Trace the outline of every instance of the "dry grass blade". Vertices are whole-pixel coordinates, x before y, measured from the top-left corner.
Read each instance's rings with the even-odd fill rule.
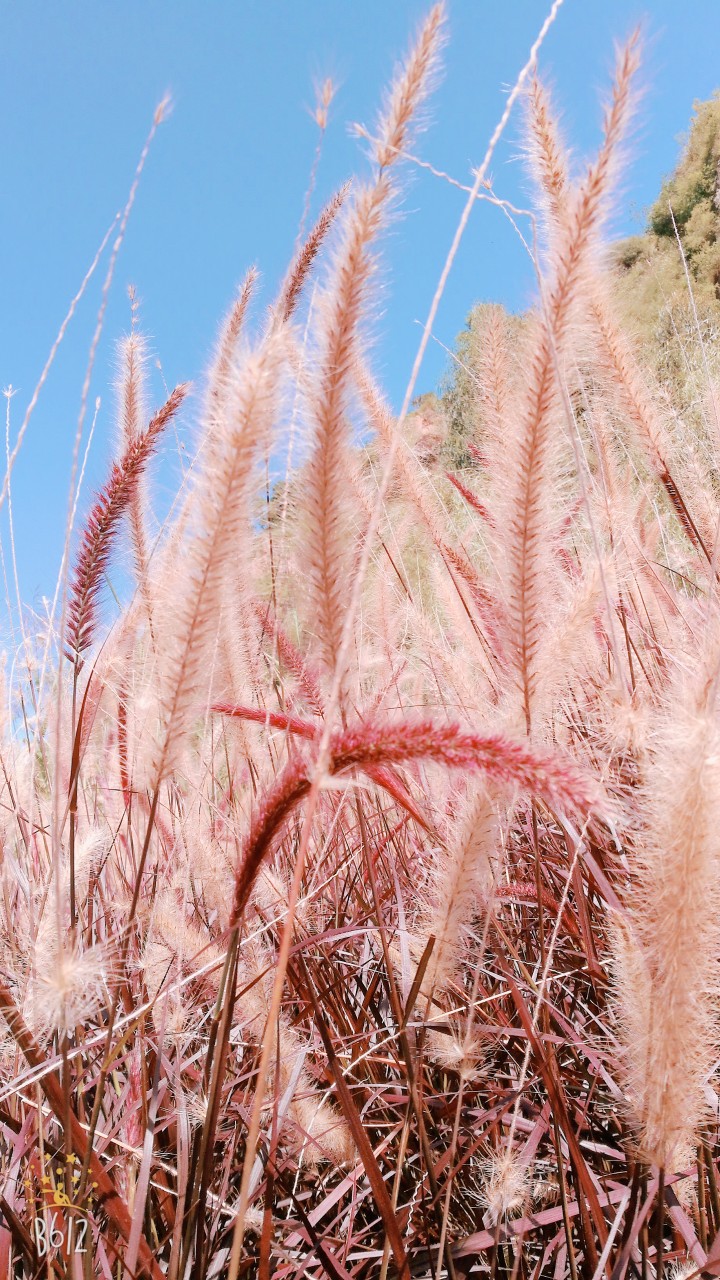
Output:
[[[133,1222],[128,1210],[95,1153],[91,1151],[89,1155],[89,1169],[97,1190],[97,1201],[124,1239],[129,1242]],[[43,1062],[43,1054],[26,1026],[6,985],[0,981],[0,1010],[17,1044],[30,1066],[37,1067]],[[53,1111],[63,1125],[68,1116],[62,1089],[54,1075],[45,1075],[42,1082],[43,1091]],[[72,1148],[80,1157],[87,1158],[88,1144],[85,1128],[71,1110],[69,1114],[70,1127],[69,1140]],[[140,1238],[139,1245],[140,1274],[146,1274],[156,1280],[163,1274],[155,1261],[145,1240]]]
[[[325,1048],[329,1067],[334,1078],[340,1104],[351,1130],[370,1182],[396,1262],[399,1277],[408,1278],[410,1274],[408,1261],[398,1226],[397,1219],[390,1200],[380,1168],[337,1059],[325,1022],[321,1005],[314,992],[312,982],[308,981],[307,990],[313,1005],[317,1026]]]

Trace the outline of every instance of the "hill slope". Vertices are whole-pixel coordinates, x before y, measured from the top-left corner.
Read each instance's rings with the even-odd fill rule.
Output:
[[[695,104],[693,117],[675,170],[663,183],[658,197],[649,209],[646,232],[620,241],[611,249],[620,313],[641,347],[643,358],[688,421],[700,425],[706,384],[705,361],[713,378],[720,378],[720,90],[711,99]],[[451,465],[466,465],[471,461],[465,446],[470,413],[478,413],[468,367],[473,367],[478,339],[491,303],[481,303],[474,307],[457,341],[458,362],[453,362],[440,397],[446,423],[444,460]],[[419,407],[438,411],[424,397]],[[512,325],[523,326],[523,317],[512,317]]]

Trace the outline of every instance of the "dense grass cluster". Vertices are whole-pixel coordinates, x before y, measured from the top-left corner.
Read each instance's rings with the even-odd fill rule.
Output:
[[[573,173],[533,56],[519,82],[538,207],[526,233],[538,274],[537,308],[518,322],[493,305],[478,311],[463,355],[462,468],[448,471],[413,447],[413,415],[393,416],[373,375],[364,340],[375,284],[377,248],[443,48],[444,9],[433,8],[397,75],[371,140],[373,171],[339,191],[300,245],[276,301],[261,315],[250,271],[221,329],[204,393],[197,452],[169,518],[158,531],[148,504],[147,469],[187,394],[181,386],[153,413],[147,403],[147,348],[136,322],[120,348],[118,457],[84,521],[62,589],[61,623],[43,650],[29,639],[7,693],[0,756],[0,1011],[0,1276],[204,1278],[580,1277],[720,1274],[718,965],[720,961],[720,542],[718,397],[711,383],[690,425],[623,331],[603,231],[632,111],[638,38],[620,48],[597,157]],[[122,537],[131,549],[136,589],[110,627],[103,621],[105,573]],[[270,492],[266,461],[288,455],[287,477]],[[317,116],[322,131],[333,91],[324,85]],[[490,194],[485,165],[469,198]]]

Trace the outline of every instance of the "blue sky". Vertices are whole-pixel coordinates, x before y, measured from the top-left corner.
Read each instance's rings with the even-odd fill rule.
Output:
[[[103,397],[87,478],[91,488],[102,479],[114,446],[113,343],[128,327],[127,285],[137,286],[142,322],[168,383],[202,377],[219,321],[248,265],[257,263],[269,298],[291,255],[317,136],[307,108],[313,103],[313,79],[330,75],[339,83],[319,173],[315,208],[345,177],[365,167],[362,147],[348,132],[349,121],[372,123],[383,87],[427,5],[414,0],[91,0],[5,0],[0,5],[0,108],[4,178],[0,214],[2,305],[0,309],[0,386],[13,385],[12,430],[16,430],[61,320],[109,222],[123,202],[157,101],[170,89],[174,110],[155,140],[120,257],[90,397]],[[637,229],[662,177],[672,166],[695,99],[708,96],[720,83],[717,0],[696,0],[684,8],[670,0],[566,0],[540,57],[563,113],[566,136],[580,159],[598,140],[600,102],[612,65],[614,40],[644,18],[647,39],[641,108],[614,223],[618,235]],[[417,149],[423,157],[465,181],[479,159],[547,7],[536,0],[451,0],[446,69]],[[86,358],[99,301],[100,272],[81,307],[46,385],[14,474],[13,499],[22,596],[31,605],[53,589],[64,529],[71,454]],[[382,291],[375,319],[374,365],[393,401],[400,402],[438,275],[461,208],[460,193],[421,173],[406,173],[404,205],[384,241]],[[474,301],[492,298],[519,309],[532,297],[532,279],[522,253],[499,212],[485,207],[476,211],[445,295],[435,332],[449,347]],[[498,194],[526,202],[517,116],[491,168]],[[448,361],[441,346],[432,343],[418,389],[435,387]],[[167,457],[153,477],[161,504],[167,501],[176,473]],[[162,398],[160,373],[154,373],[154,401]],[[192,411],[184,424],[191,439]]]

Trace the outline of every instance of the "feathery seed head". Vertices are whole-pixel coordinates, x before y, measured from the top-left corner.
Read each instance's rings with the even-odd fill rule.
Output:
[[[315,105],[312,115],[321,132],[327,128],[329,109],[337,91],[337,87],[332,78],[326,77],[323,81],[315,83]]]
[[[495,1224],[510,1216],[522,1212],[530,1201],[530,1180],[528,1168],[522,1166],[512,1151],[505,1150],[488,1156],[485,1162],[485,1177],[483,1189],[483,1197],[491,1223]]]
[[[36,969],[30,983],[26,1008],[26,1018],[37,1034],[46,1037],[55,1033],[68,1034],[94,1016],[102,1006],[106,998],[106,987],[109,971],[108,954],[98,945],[85,949],[60,945],[36,955]]]
[[[406,147],[413,119],[431,91],[434,77],[437,73],[446,17],[444,4],[440,3],[433,6],[423,23],[408,58],[396,76],[379,126],[376,159],[382,169],[392,165]]]
[[[227,398],[221,418],[208,421],[201,464],[194,496],[194,527],[186,547],[181,579],[168,584],[174,594],[158,625],[157,650],[161,658],[157,672],[159,722],[152,768],[157,781],[166,776],[181,752],[194,718],[207,710],[207,673],[216,665],[223,592],[228,578],[251,537],[253,512],[251,504],[256,462],[270,439],[282,399],[289,338],[284,326],[271,330],[255,349],[235,358],[229,375]]]
[[[470,1038],[460,1029],[454,1029],[450,1035],[431,1032],[428,1037],[428,1052],[431,1059],[441,1067],[456,1073],[464,1081],[477,1081],[482,1077],[487,1055],[477,1028],[472,1031]]]
[[[618,1008],[623,1033],[627,1095],[638,1126],[638,1143],[645,1158],[674,1171],[681,1153],[692,1142],[705,1109],[703,1087],[712,1070],[720,1042],[720,1026],[713,996],[713,967],[720,949],[720,890],[717,869],[720,856],[720,728],[714,715],[693,703],[692,691],[680,685],[656,726],[646,767],[645,794],[645,823],[634,855],[633,878],[628,895],[629,923],[616,925],[614,946]],[[695,689],[706,695],[707,683],[703,669],[694,678]]]

